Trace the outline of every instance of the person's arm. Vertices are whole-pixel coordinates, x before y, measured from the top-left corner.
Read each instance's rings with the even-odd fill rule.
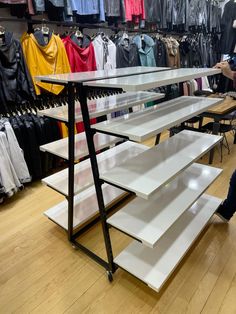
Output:
[[[222,70],[222,74],[230,79],[235,80],[235,76],[236,72],[235,72],[231,70],[228,62],[226,61],[222,61],[224,62],[220,62],[218,63],[213,67],[218,68]],[[235,82],[234,83],[235,85]]]

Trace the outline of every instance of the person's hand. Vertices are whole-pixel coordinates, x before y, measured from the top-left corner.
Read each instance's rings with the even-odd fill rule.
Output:
[[[218,68],[222,70],[223,75],[233,80],[233,72],[230,68],[229,63],[226,61],[222,61],[224,62],[220,62],[215,65],[214,68]]]

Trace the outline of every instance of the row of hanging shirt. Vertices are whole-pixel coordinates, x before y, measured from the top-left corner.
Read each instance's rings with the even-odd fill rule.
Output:
[[[170,26],[175,26],[182,25],[185,30],[193,26],[203,26],[210,31],[213,29],[219,30],[220,25],[219,22],[221,15],[221,10],[218,1],[212,0],[123,0],[29,0],[25,1],[19,0],[0,0],[0,3],[7,3],[11,4],[12,13],[18,16],[20,11],[23,18],[25,7],[31,15],[47,13],[50,20],[71,20],[74,13],[78,22],[92,23],[93,22],[103,22],[107,20],[111,23],[122,22],[134,22],[134,24],[140,23],[144,26],[143,22],[155,24],[160,28],[164,29]]]
[[[31,177],[26,163],[24,157],[23,152],[19,145],[14,132],[11,125],[7,119],[3,118],[0,121],[0,202],[2,202],[5,197],[10,197],[23,187],[23,183],[31,182]]]
[[[63,91],[64,87],[59,85],[40,82],[35,80],[36,75],[44,75],[98,70],[141,65],[146,66],[192,67],[192,66],[199,67],[213,66],[219,59],[219,41],[217,35],[206,35],[202,34],[192,35],[176,38],[172,36],[166,36],[139,34],[129,36],[125,33],[118,34],[110,38],[103,33],[99,33],[92,39],[88,36],[84,35],[79,31],[72,32],[63,36],[56,35],[47,28],[43,27],[43,29],[36,29],[34,33],[24,33],[22,37],[21,43],[14,38],[13,34],[6,31],[0,42],[0,103],[3,109],[7,110],[7,106],[24,103],[27,99],[31,103],[38,96],[48,92],[57,95]]]

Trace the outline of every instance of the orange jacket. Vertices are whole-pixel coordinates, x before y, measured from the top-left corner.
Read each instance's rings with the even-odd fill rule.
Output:
[[[39,44],[37,40],[33,34],[24,33],[21,40],[22,42],[22,46],[26,61],[33,80],[37,96],[41,94],[42,90],[45,90],[54,94],[59,94],[63,90],[64,86],[59,85],[40,82],[35,80],[35,76],[39,75],[43,75],[58,74],[67,73],[71,72],[71,71],[65,48],[59,36],[52,34],[50,39],[47,45],[43,46]]]

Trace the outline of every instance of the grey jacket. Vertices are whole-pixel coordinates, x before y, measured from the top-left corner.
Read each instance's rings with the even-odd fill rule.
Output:
[[[161,22],[162,10],[161,4],[161,0],[144,0],[145,7],[146,21],[150,23],[159,23]]]
[[[207,27],[207,7],[206,0],[186,0],[186,12],[188,12],[186,19],[186,24],[189,26],[195,26],[206,25]]]
[[[174,0],[172,4],[172,24],[175,25],[185,24],[186,22],[186,0]]]
[[[111,17],[119,17],[121,15],[120,0],[106,0],[104,1],[105,7],[106,16]]]

